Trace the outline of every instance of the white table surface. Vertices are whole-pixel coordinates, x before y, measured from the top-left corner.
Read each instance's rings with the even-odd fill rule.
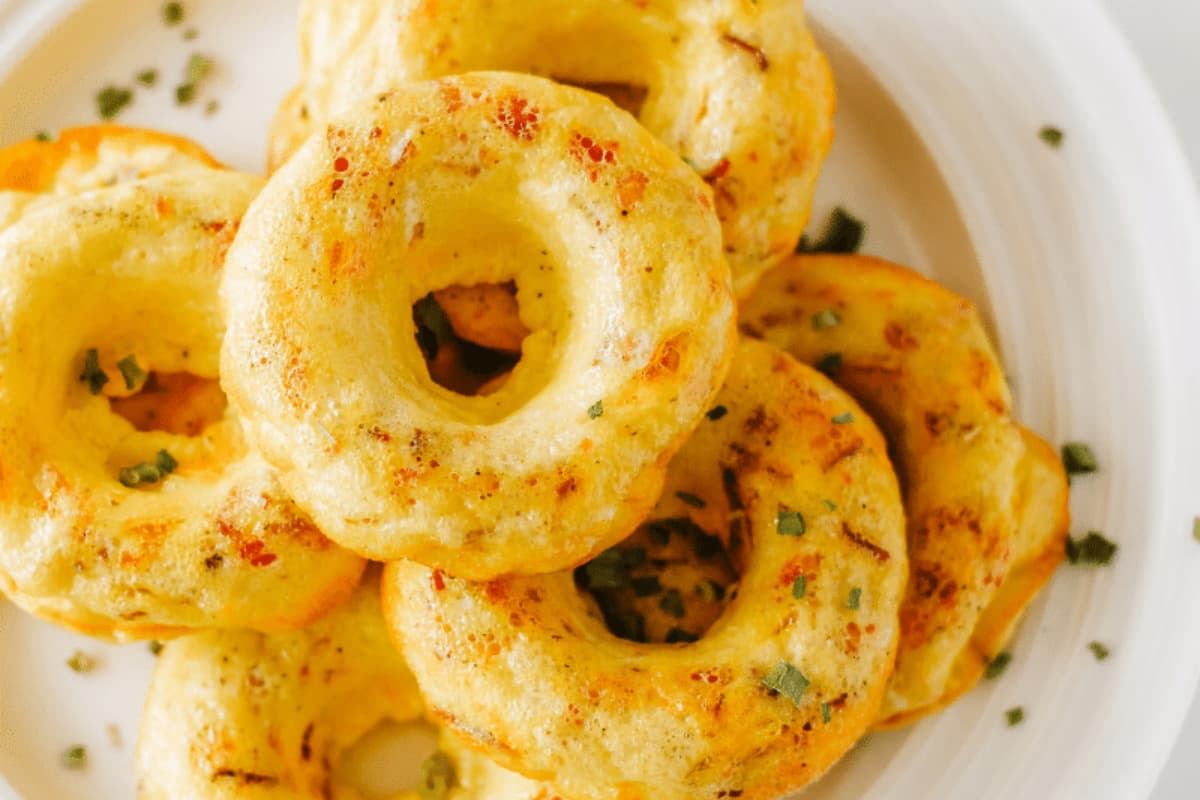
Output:
[[[1110,10],[1146,69],[1176,127],[1185,150],[1191,162],[1193,175],[1200,175],[1200,0],[1099,0]],[[1151,800],[1193,800],[1200,797],[1200,694],[1191,703],[1191,710],[1183,730]],[[1186,702],[1179,698],[1163,698],[1168,702]],[[1193,631],[1195,626],[1185,625],[1185,631]]]

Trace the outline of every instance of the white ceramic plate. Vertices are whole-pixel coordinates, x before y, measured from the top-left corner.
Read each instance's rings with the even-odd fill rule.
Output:
[[[1191,538],[1192,516],[1200,512],[1200,371],[1195,350],[1200,344],[1200,217],[1184,161],[1137,67],[1107,20],[1088,0],[810,0],[810,10],[840,80],[838,138],[820,190],[817,221],[836,203],[868,220],[867,251],[914,265],[975,300],[987,311],[1011,374],[1021,419],[1053,442],[1077,438],[1092,443],[1104,467],[1099,475],[1076,481],[1073,502],[1076,531],[1101,530],[1122,545],[1116,565],[1102,570],[1064,569],[1031,610],[1014,646],[1015,662],[1002,678],[981,687],[946,713],[906,731],[871,737],[806,798],[1145,798],[1170,749],[1200,669],[1200,638],[1189,633],[1200,616],[1200,545]],[[187,25],[200,33],[191,43],[161,23],[159,0],[0,0],[0,145],[93,118],[92,96],[106,82],[131,83],[134,72],[156,66],[163,76],[157,89],[141,91],[121,122],[167,128],[196,138],[223,160],[242,169],[261,169],[268,119],[295,75],[294,0],[191,0]],[[0,798],[132,797],[132,753],[141,698],[153,662],[144,645],[108,647],[50,628],[0,601]],[[211,92],[222,104],[216,115],[174,107],[171,90],[192,51],[213,56],[220,65]],[[77,742],[88,746],[90,767],[77,773],[58,766],[61,750]],[[95,673],[77,676],[64,663],[77,648],[101,658]],[[1063,148],[1049,149],[1036,134],[1048,122],[1067,131]],[[1024,725],[1007,729],[1003,710],[1020,704],[1027,711]],[[1093,639],[1110,645],[1113,656],[1099,664],[1085,647]]]

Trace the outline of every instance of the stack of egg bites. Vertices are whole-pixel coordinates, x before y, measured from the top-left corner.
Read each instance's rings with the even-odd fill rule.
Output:
[[[833,79],[806,26],[800,1],[548,0],[532,13],[524,3],[306,0],[301,11],[302,78],[272,125],[269,179],[229,171],[188,140],[115,126],[81,128],[0,150],[0,590],[32,615],[102,639],[163,639],[136,752],[139,798],[352,797],[337,768],[341,755],[385,719],[433,724],[441,741],[412,797],[591,800],[781,797],[817,779],[869,731],[904,724],[944,707],[975,684],[1060,560],[1067,524],[1067,482],[1054,452],[1014,420],[1003,371],[972,304],[903,267],[856,255],[794,255],[832,132]]]

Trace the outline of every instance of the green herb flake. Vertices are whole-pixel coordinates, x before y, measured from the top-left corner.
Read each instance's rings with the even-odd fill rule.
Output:
[[[796,707],[800,708],[802,697],[810,682],[799,669],[788,662],[781,660],[762,680],[762,685],[788,698]]]
[[[1109,540],[1097,531],[1091,531],[1081,539],[1067,538],[1065,552],[1069,563],[1075,565],[1103,566],[1111,563],[1119,548],[1117,544]]]
[[[695,554],[700,558],[706,560],[718,555],[723,552],[723,546],[719,537],[700,531],[694,533],[693,546]]]
[[[146,371],[141,368],[133,355],[129,355],[117,362],[118,369],[123,377],[126,389],[132,390],[140,385],[147,375]]]
[[[156,85],[159,77],[159,73],[157,69],[148,69],[138,72],[135,76],[136,81],[140,84],[147,87],[152,87]]]
[[[821,330],[835,327],[840,324],[841,319],[837,312],[831,309],[825,309],[813,315],[812,320],[812,326],[814,330]]]
[[[617,549],[607,549],[583,566],[584,581],[586,588],[591,590],[614,589],[623,588],[628,582],[628,573],[624,558]]]
[[[838,425],[851,424],[854,420],[854,415],[850,412],[846,412],[836,415],[831,418],[831,422]]]
[[[53,141],[53,137],[51,133],[45,130],[41,130],[36,133],[34,137],[35,141],[42,142],[49,142]]]
[[[157,657],[161,654],[164,646],[162,642],[155,640],[153,640],[148,643],[148,650],[152,656]]]
[[[197,38],[199,34],[198,30],[195,28],[189,28],[184,31],[183,38],[186,41],[191,41]]]
[[[645,633],[645,622],[642,614],[632,611],[621,611],[614,616],[611,622],[613,633],[621,638],[631,641],[643,643],[647,641]]]
[[[659,579],[655,576],[636,577],[630,581],[630,585],[633,590],[636,597],[647,597],[656,595],[662,592],[662,587]]]
[[[797,253],[813,254],[817,253],[846,254],[856,253],[860,248],[865,236],[865,224],[839,206],[834,209],[820,238],[813,242],[806,236],[802,237],[796,249]]]
[[[853,587],[849,593],[847,601],[847,608],[851,610],[859,610],[860,608],[862,594],[863,590],[859,587]]]
[[[805,521],[802,515],[797,511],[781,508],[777,514],[776,526],[778,535],[799,537],[804,535],[806,531]]]
[[[724,600],[726,587],[710,579],[700,581],[695,587],[695,592],[704,600],[708,602],[720,602]]]
[[[677,627],[673,627],[666,633],[665,642],[669,644],[680,643],[694,643],[700,639],[698,635]]]
[[[91,395],[98,395],[109,380],[107,374],[100,369],[98,351],[94,348],[86,350],[82,371],[79,377],[80,381],[87,383]]]
[[[602,416],[604,412],[602,400],[598,400],[587,409],[587,415],[589,419],[596,419]]]
[[[195,84],[187,83],[176,86],[175,91],[175,99],[177,105],[189,105],[195,98],[196,88]]]
[[[1193,521],[1192,536],[1195,541],[1200,542],[1200,516],[1196,516]]]
[[[1105,645],[1098,641],[1093,641],[1088,644],[1088,649],[1090,650],[1097,661],[1102,661],[1108,658],[1111,653],[1110,649]]]
[[[1087,444],[1076,442],[1071,442],[1062,445],[1061,452],[1063,463],[1068,475],[1075,475],[1093,473],[1099,470],[1099,464],[1092,450]]]
[[[66,662],[68,668],[77,673],[84,674],[92,672],[96,666],[96,659],[90,655],[78,650],[77,649]]]
[[[194,54],[190,56],[185,73],[185,83],[198,84],[210,75],[216,63],[209,57],[199,54]]]
[[[162,8],[163,19],[166,25],[173,26],[180,24],[185,19],[185,10],[181,2],[166,2]]]
[[[416,337],[418,344],[426,358],[431,360],[435,358],[440,348],[444,343],[453,339],[453,330],[448,317],[432,293],[430,293],[417,302],[413,307],[413,317],[417,330]]]
[[[86,748],[82,745],[74,745],[63,751],[60,758],[63,767],[74,770],[78,770],[85,769],[88,764],[88,758]]]
[[[110,85],[101,89],[95,96],[96,109],[99,116],[105,120],[111,120],[123,111],[133,100],[133,91],[127,88]]]
[[[1054,126],[1046,125],[1039,130],[1039,138],[1050,147],[1058,149],[1062,144],[1064,139],[1064,134],[1062,130]]]
[[[800,574],[795,579],[792,586],[792,596],[796,599],[802,599],[806,596],[807,588],[807,579],[804,574]]]
[[[456,772],[453,762],[447,754],[441,751],[436,751],[423,762],[420,768],[420,778],[417,789],[417,793],[422,800],[444,800],[456,785]]]
[[[205,106],[204,112],[206,116],[211,116],[217,113],[220,107],[218,100],[209,100]]]
[[[683,618],[685,614],[685,607],[681,593],[676,589],[669,589],[664,595],[659,603],[659,609],[677,619]]]
[[[823,722],[827,724],[831,722],[832,715],[831,711],[831,707],[829,703],[823,702],[820,708]]]
[[[984,675],[986,679],[993,679],[997,678],[1007,669],[1013,658],[1011,652],[1007,651],[1001,651],[990,660],[985,670]]]
[[[154,464],[163,476],[173,473],[178,467],[178,461],[165,450],[159,450],[156,456]]]
[[[832,512],[837,510],[837,505],[832,501],[828,499],[824,499],[822,502],[828,510]]]
[[[688,492],[680,491],[676,493],[676,497],[681,501],[692,508],[701,509],[705,508],[707,504],[704,500],[694,494]]]
[[[843,365],[842,355],[839,353],[828,353],[821,357],[814,365],[817,370],[831,378],[835,378]]]
[[[1008,727],[1013,727],[1023,722],[1025,716],[1023,707],[1018,706],[1008,709],[1005,714]]]
[[[121,469],[118,474],[118,479],[120,483],[128,488],[135,488],[144,484],[155,484],[174,471],[178,466],[178,461],[165,450],[160,450],[156,455],[154,462],[143,462],[131,467]]]
[[[706,414],[707,419],[711,421],[718,421],[727,415],[728,409],[723,405],[717,405],[708,411]]]

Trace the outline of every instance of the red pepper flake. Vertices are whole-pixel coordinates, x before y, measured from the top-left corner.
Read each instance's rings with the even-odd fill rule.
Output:
[[[334,163],[334,169],[338,172],[345,172],[349,167],[349,162],[347,158],[343,157],[338,157]]]
[[[731,163],[728,158],[722,158],[710,171],[703,176],[704,181],[711,183],[724,177],[729,171],[731,167]]]
[[[242,558],[247,561],[253,566],[258,567],[266,566],[277,560],[277,556],[273,553],[263,552],[265,548],[265,544],[260,540],[255,539],[250,541],[244,542],[239,546],[239,553]]]
[[[339,178],[333,181],[331,187],[331,193],[336,196],[337,192],[342,189],[345,183],[343,179]]]
[[[532,106],[526,98],[515,96],[510,96],[501,101],[496,121],[499,126],[515,138],[524,141],[532,141],[535,135],[540,128],[540,111],[536,106]]]
[[[432,574],[431,581],[434,589],[439,592],[445,590],[444,573],[439,569],[435,569]]]

